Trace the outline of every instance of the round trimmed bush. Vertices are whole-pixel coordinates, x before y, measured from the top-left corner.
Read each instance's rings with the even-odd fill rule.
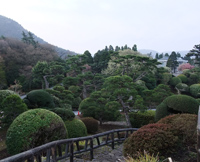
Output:
[[[123,152],[124,156],[128,156],[137,157],[139,151],[142,154],[144,154],[144,150],[149,153],[152,154],[156,155],[159,151],[159,156],[166,156],[164,155],[170,152],[177,146],[178,138],[178,137],[173,135],[173,133],[167,130],[166,132],[165,129],[167,129],[165,124],[162,125],[157,126],[159,127],[154,126],[153,128],[141,128],[135,132],[129,137],[125,140],[123,147]]]
[[[181,79],[178,77],[174,77],[170,79],[170,84],[171,86],[175,86],[180,83],[182,83]]]
[[[90,133],[94,133],[98,131],[98,129],[99,125],[97,120],[91,117],[85,117],[80,119],[82,120],[82,121],[85,125],[87,129],[87,132]]]
[[[176,88],[181,92],[189,92],[189,86],[188,85],[183,83],[180,83],[176,85]]]
[[[170,125],[172,129],[173,130],[175,135],[179,137],[180,141],[181,139],[183,143],[189,145],[194,144],[196,143],[197,135],[196,131],[197,125],[197,115],[193,114],[174,114],[161,119],[156,123],[161,123]]]
[[[167,97],[156,109],[156,115],[155,117],[156,121],[157,121],[166,116],[171,114],[186,113],[192,114],[196,114],[198,113],[199,105],[198,101],[196,100],[192,97],[185,95],[174,95]]]
[[[66,139],[67,137],[67,131],[64,123],[62,119],[56,114],[48,110],[42,109],[35,109],[33,110],[29,110],[19,115],[13,122],[10,126],[7,132],[6,139],[7,151],[8,149],[9,154],[13,155],[30,149],[44,144],[55,140]]]
[[[69,120],[73,120],[75,116],[75,115],[71,109],[59,108],[55,108],[50,111],[52,111],[58,115],[63,119],[63,121]]]
[[[5,127],[9,127],[10,125],[17,116],[24,112],[28,110],[27,106],[19,96],[15,94],[14,94],[7,96],[2,102],[2,108],[3,112],[2,116],[3,115],[0,119],[2,122],[4,126]]]
[[[15,92],[10,90],[0,90],[0,111],[1,109],[1,104],[2,102],[7,96],[15,94],[15,95],[19,95]]]
[[[188,80],[190,85],[198,83],[199,79],[199,78],[198,74],[192,73],[191,72]]]
[[[181,75],[176,76],[181,79],[182,83],[187,83],[188,81],[187,77],[183,74],[179,74]]]
[[[75,118],[71,121],[66,121],[65,124],[68,131],[68,136],[69,138],[73,138],[87,136],[87,129],[85,125],[81,120]]]
[[[163,73],[161,83],[164,84],[168,84],[171,78],[172,78],[172,74],[168,73]]]
[[[168,113],[168,108],[166,104],[162,102],[162,103],[157,106],[156,108],[155,121],[157,121],[164,117],[171,114],[170,113],[169,111]]]
[[[190,94],[195,97],[200,97],[200,84],[194,84],[190,86]]]
[[[27,95],[24,100],[28,107],[29,108],[33,109],[34,108],[39,108],[43,107],[47,108],[51,108],[55,107],[55,105],[53,101],[53,99],[49,93],[44,90],[32,90],[34,91],[30,91]]]

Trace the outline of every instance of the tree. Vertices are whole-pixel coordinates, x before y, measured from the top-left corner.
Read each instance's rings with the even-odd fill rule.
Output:
[[[114,51],[114,49],[112,45],[109,46],[109,51]]]
[[[179,65],[178,70],[181,71],[185,70],[186,69],[191,69],[195,67],[191,65],[192,64],[186,63],[184,64]]]
[[[118,51],[120,52],[115,52],[111,54],[111,58],[108,64],[108,65],[107,69],[102,72],[103,74],[110,75],[127,75],[132,77],[134,82],[135,81],[142,79],[145,76],[150,73],[152,73],[157,69],[157,65],[159,64],[156,59],[152,59],[146,56],[145,56],[138,52],[133,51],[128,49],[129,50]]]
[[[160,58],[158,57],[158,53],[156,53],[155,58],[156,59]]]
[[[83,55],[87,56],[85,58],[85,63],[89,64],[89,65],[93,64],[93,57],[92,57],[90,52],[87,50],[86,50]]]
[[[100,121],[100,125],[102,125],[102,122],[106,120],[112,120],[110,119],[116,120],[120,115],[119,109],[120,107],[119,103],[115,101],[110,101],[109,97],[107,93],[104,93],[104,90],[100,91],[97,91],[92,93],[89,98],[84,99],[80,104],[79,109],[82,113],[84,117],[92,117]]]
[[[132,50],[137,52],[137,45],[135,43],[132,48]]]
[[[190,50],[190,52],[185,56],[190,57],[194,56],[195,58],[195,62],[196,66],[199,66],[200,65],[199,61],[200,63],[200,44],[196,45],[195,44],[192,50]]]
[[[4,58],[0,56],[0,79],[1,77],[0,82],[0,89],[4,89],[2,88],[6,87],[7,83],[5,69],[5,64],[3,59]]]
[[[136,96],[137,92],[134,88],[134,85],[132,80],[129,76],[125,75],[123,76],[113,76],[106,78],[105,83],[104,81],[104,86],[106,90],[110,95],[111,96],[115,97],[115,100],[118,101],[122,108],[125,115],[127,126],[131,127],[131,125],[128,113],[129,113],[130,110],[133,109],[134,101],[135,103],[134,97]]]
[[[177,57],[176,52],[173,51],[169,57],[167,63],[167,65],[166,66],[171,68],[171,69],[175,74],[175,71],[178,66]]]

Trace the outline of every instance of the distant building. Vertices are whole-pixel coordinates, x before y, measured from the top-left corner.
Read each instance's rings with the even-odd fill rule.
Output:
[[[158,62],[162,63],[161,64],[157,66],[160,67],[166,67],[167,62],[169,57],[167,56],[162,57],[164,58],[158,59]],[[180,65],[184,63],[188,63],[188,61],[187,60],[183,60],[180,56],[177,60],[177,61],[179,64]]]

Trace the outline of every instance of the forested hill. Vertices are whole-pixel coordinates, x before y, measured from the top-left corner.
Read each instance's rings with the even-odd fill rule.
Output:
[[[13,20],[4,16],[1,16],[0,14],[0,38],[1,36],[15,38],[19,40],[23,39],[22,38],[22,32],[28,33],[28,30],[24,29],[20,24]],[[53,45],[56,51],[61,58],[66,58],[68,54],[69,55],[75,55],[78,53],[72,52],[73,51],[63,49]],[[48,44],[47,42],[33,34],[34,39],[40,43],[43,44]]]

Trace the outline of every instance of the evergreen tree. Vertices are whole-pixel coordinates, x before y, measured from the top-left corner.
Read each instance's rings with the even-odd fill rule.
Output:
[[[93,64],[93,57],[92,57],[90,52],[87,50],[86,50],[83,55],[87,56],[85,58],[85,63],[90,65]]]
[[[169,57],[169,54],[167,53],[165,53],[165,57]]]
[[[155,59],[158,59],[159,58],[158,53],[157,54],[156,52]]]
[[[137,45],[135,43],[132,48],[133,51],[137,51]]]
[[[113,49],[112,45],[109,46],[109,51],[114,51],[114,47]]]
[[[128,49],[128,46],[126,44],[124,47],[124,50]]]
[[[119,51],[120,49],[120,47],[116,46],[115,48],[115,52]]]
[[[177,57],[176,52],[173,51],[169,57],[167,63],[167,65],[166,66],[171,68],[171,69],[175,74],[175,71],[178,66]]]

